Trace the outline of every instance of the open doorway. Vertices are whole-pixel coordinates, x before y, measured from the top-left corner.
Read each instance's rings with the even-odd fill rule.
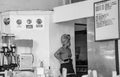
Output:
[[[85,24],[81,23],[75,23],[75,49],[76,63],[76,71],[77,77],[81,77],[82,75],[86,75],[88,72],[88,66],[87,51],[87,24],[83,23]]]

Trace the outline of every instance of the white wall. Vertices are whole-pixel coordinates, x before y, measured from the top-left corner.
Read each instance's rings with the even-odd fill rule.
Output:
[[[54,13],[53,20],[56,24],[58,22],[62,22],[78,19],[88,17],[90,17],[94,15],[93,13],[94,11],[93,12],[94,6],[93,8],[94,2],[100,1],[102,0],[87,0],[85,1],[79,2],[67,5],[56,7],[54,9]]]
[[[10,16],[11,21],[10,24],[11,25],[2,25],[2,27],[6,27],[7,28],[5,32],[10,33],[11,33],[15,34],[15,38],[18,39],[32,39],[33,41],[33,45],[32,52],[34,55],[34,62],[33,66],[37,67],[40,66],[40,61],[44,61],[44,66],[47,67],[49,66],[49,14],[53,13],[52,12],[44,11],[45,12],[41,11],[35,11],[37,12],[29,11],[14,11],[12,12],[8,12],[8,14],[6,13],[5,12],[5,16]],[[32,29],[28,29],[27,30],[26,25],[29,25],[25,22],[29,19],[33,20],[32,21],[33,28]],[[36,19],[38,19],[38,18],[42,19],[42,23],[43,27],[39,28],[36,27]],[[19,53],[23,52],[26,53],[25,49],[27,48],[25,47],[22,49],[18,49],[17,52]],[[23,20],[22,21],[22,23],[23,24],[19,25],[15,22],[19,19]],[[4,13],[2,14],[3,16],[4,14]],[[16,47],[19,48],[21,47]],[[29,52],[28,50],[27,52]]]
[[[61,35],[65,33],[71,35],[71,47],[72,55],[74,66],[75,68],[75,53],[74,36],[74,24],[71,20],[71,22],[62,23],[58,24],[53,24],[52,19],[52,12],[46,12],[48,13],[41,11],[43,12],[37,11],[39,12],[27,11],[29,12],[25,11],[21,12],[23,11],[12,11],[14,12],[10,12],[11,24],[7,26],[10,26],[10,31],[16,35],[16,39],[33,39],[33,45],[32,54],[33,52],[35,59],[34,57],[35,62],[34,60],[34,66],[38,66],[40,65],[39,60],[40,58],[40,60],[44,60],[44,66],[51,66],[51,67],[53,70],[52,72],[56,75],[53,77],[58,77],[59,73],[59,67],[60,65],[57,59],[54,57],[54,53],[62,46],[61,43],[60,38],[61,40]],[[43,28],[39,29],[36,29],[36,20],[37,18],[41,18],[42,19],[43,17]],[[26,29],[26,24],[27,26],[26,20],[30,18],[33,22],[32,23],[34,27],[32,28],[34,29]],[[18,27],[20,26],[16,24],[16,20],[18,19],[22,19],[22,25],[19,25],[22,27]],[[23,49],[19,50],[17,51],[20,52],[23,50]],[[48,16],[51,15],[51,17]],[[7,27],[4,25],[3,25],[3,26]],[[8,31],[7,28],[6,30]],[[38,14],[40,15],[37,15]],[[49,64],[50,62],[50,65]]]
[[[50,16],[46,15],[32,15],[34,16],[30,15],[26,16],[22,15],[16,16],[18,15],[11,15],[12,22],[11,23],[11,32],[15,34],[16,35],[16,39],[32,39],[33,41],[33,45],[32,52],[34,55],[34,62],[33,66],[37,67],[40,66],[40,61],[43,61],[44,62],[44,66],[47,67],[49,66],[49,26],[48,28],[49,23],[46,23],[49,21],[48,17]],[[30,29],[26,29],[25,27],[19,28],[17,27],[16,22],[17,18],[21,18],[23,21],[22,27],[23,25],[24,27],[26,23],[26,19],[27,19],[29,18],[33,20],[32,21],[36,20],[34,19],[38,17],[39,18],[44,18],[43,23],[44,21],[43,26],[43,28],[39,29],[34,29],[36,28]],[[23,50],[18,49],[17,53],[18,52],[22,52]],[[33,23],[33,26],[35,26],[34,22]],[[26,53],[26,52],[27,51],[23,52]]]
[[[62,0],[0,0],[0,12],[10,10],[30,10],[35,9],[46,10],[50,10],[54,7],[62,5]]]

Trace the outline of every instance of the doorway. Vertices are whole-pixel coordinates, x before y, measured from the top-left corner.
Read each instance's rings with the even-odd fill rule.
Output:
[[[77,77],[81,77],[82,75],[86,75],[88,72],[88,66],[87,51],[87,24],[79,23],[75,23],[75,51],[76,65],[76,73]]]

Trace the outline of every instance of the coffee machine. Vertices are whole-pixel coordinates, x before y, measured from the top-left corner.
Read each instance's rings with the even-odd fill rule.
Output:
[[[0,71],[11,70],[9,69],[14,70],[15,68],[16,66],[17,68],[18,63],[17,59],[18,61],[16,51],[16,45],[12,42],[14,42],[14,38],[15,38],[14,34],[7,34],[3,33],[1,37],[2,39],[2,44],[0,52],[1,57],[0,55],[1,59],[0,60]]]

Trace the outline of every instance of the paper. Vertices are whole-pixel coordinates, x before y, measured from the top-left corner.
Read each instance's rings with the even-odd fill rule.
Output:
[[[38,69],[37,67],[37,75],[43,75],[44,73],[44,68],[39,67]]]

